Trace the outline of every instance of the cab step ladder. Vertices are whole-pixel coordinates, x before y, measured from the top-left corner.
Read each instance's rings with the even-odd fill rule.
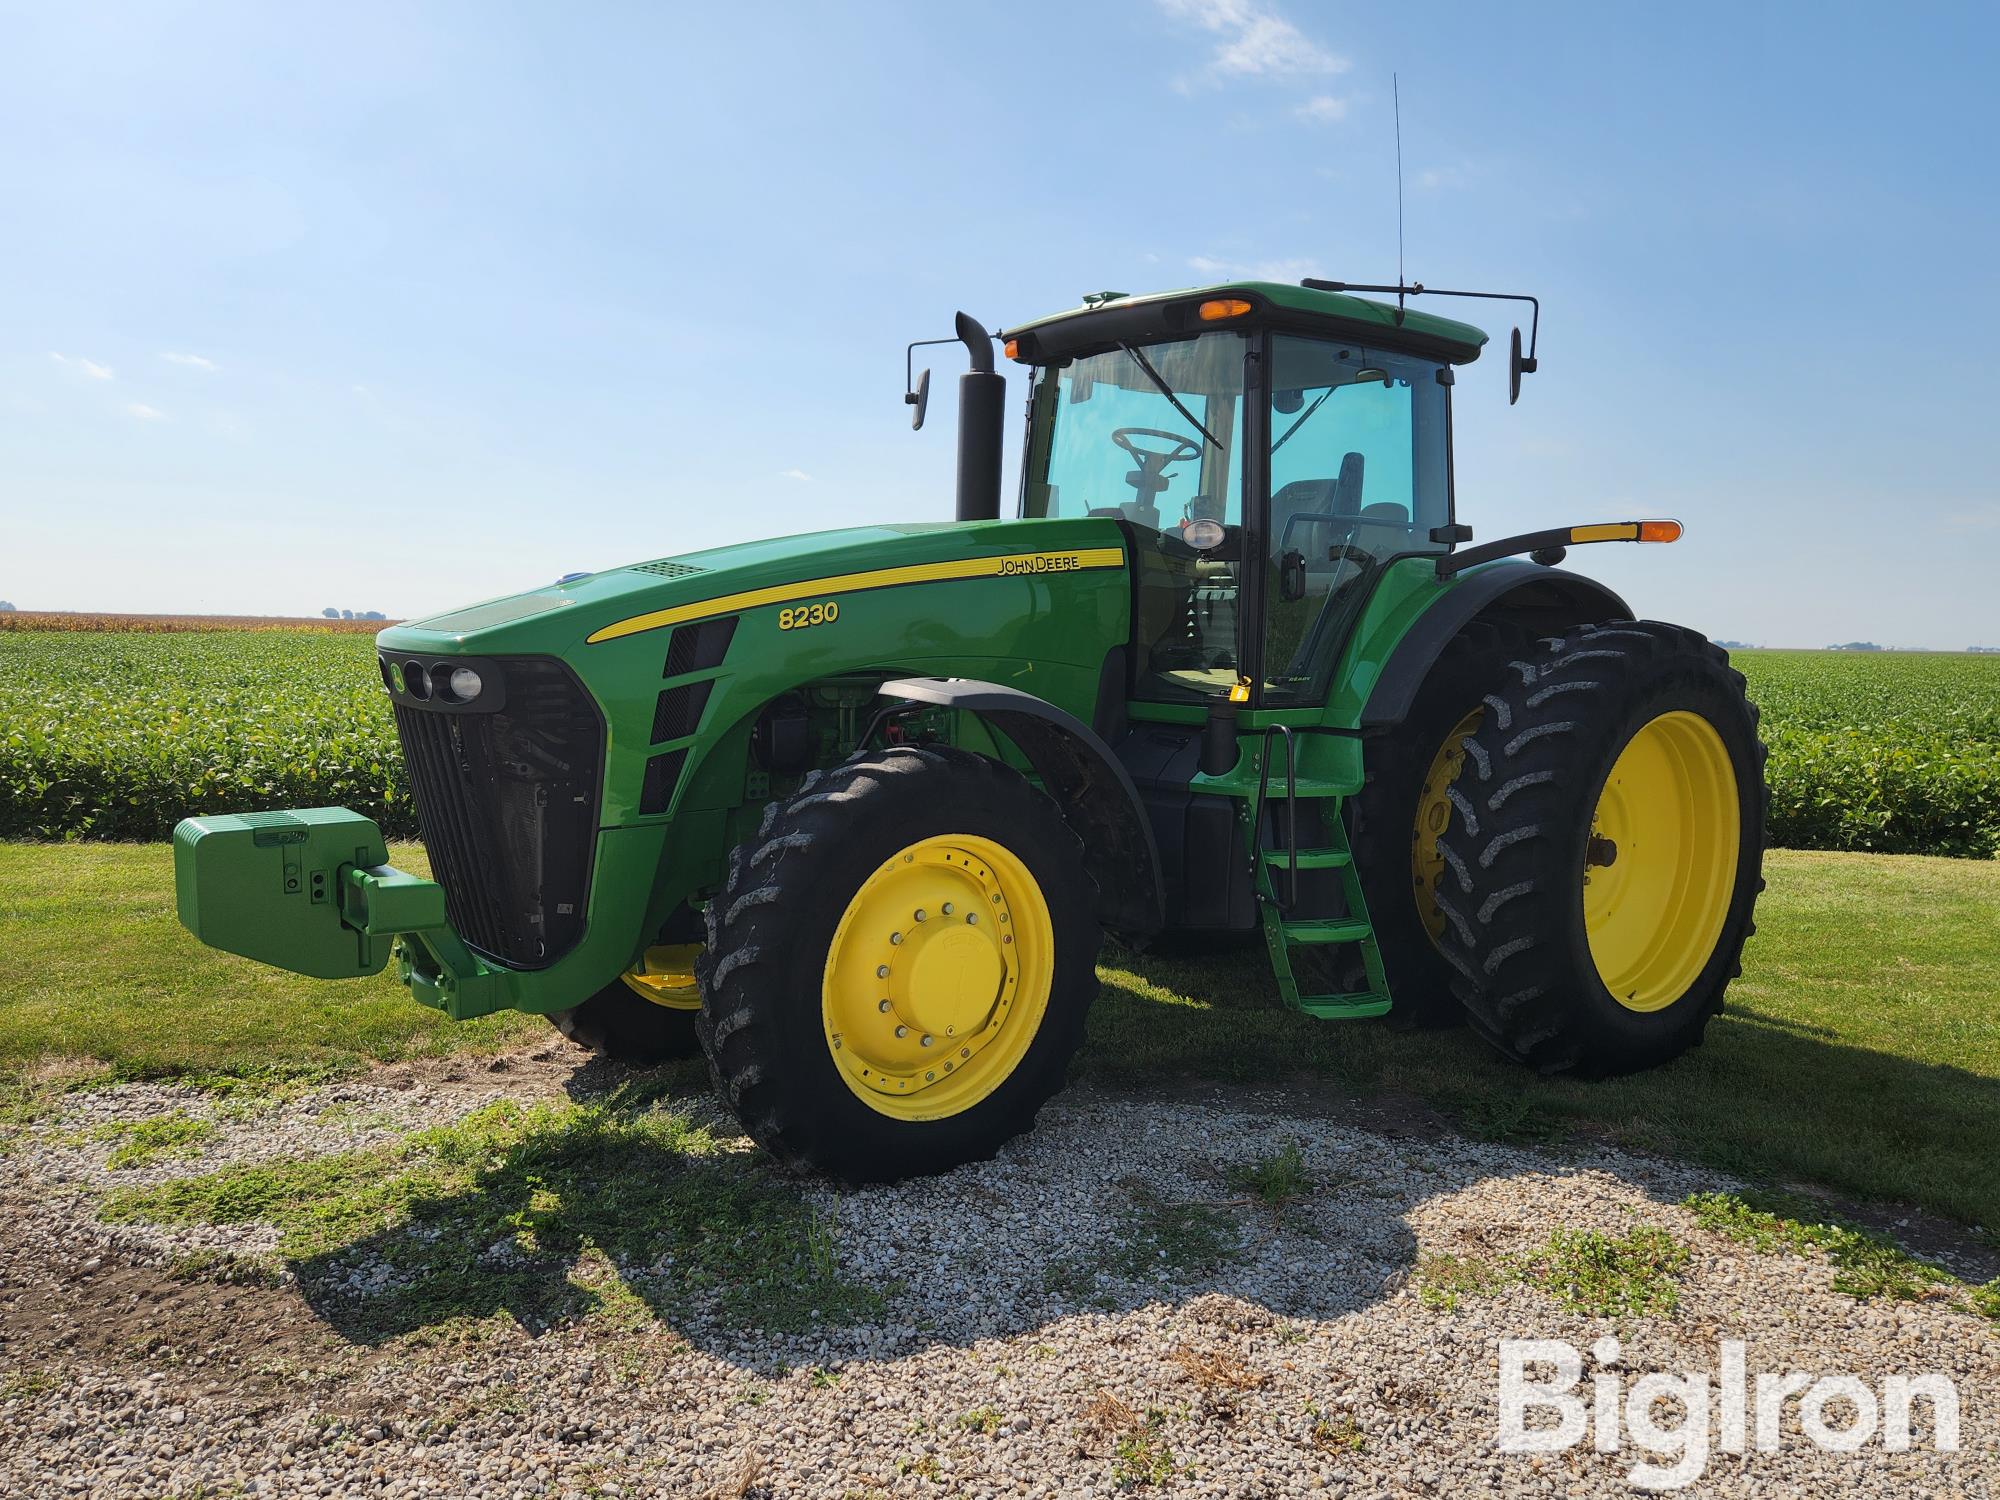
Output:
[[[1266,730],[1255,806],[1252,810],[1251,834],[1262,929],[1281,994],[1287,1004],[1313,1016],[1330,1019],[1364,1018],[1386,1014],[1391,1003],[1380,955],[1340,813],[1340,790],[1325,783],[1300,786],[1296,772],[1296,746],[1292,729],[1277,724]],[[1297,949],[1351,944],[1358,951],[1367,986],[1361,990],[1302,993],[1292,957]],[[1342,912],[1317,914],[1301,909],[1298,872],[1337,870]],[[1273,755],[1281,737],[1285,756],[1285,801],[1282,816],[1273,820],[1277,846],[1265,849],[1262,831]],[[1332,799],[1320,821],[1325,829],[1325,847],[1298,847],[1298,805],[1301,797]],[[1319,961],[1309,966],[1315,973],[1335,969],[1335,965]]]

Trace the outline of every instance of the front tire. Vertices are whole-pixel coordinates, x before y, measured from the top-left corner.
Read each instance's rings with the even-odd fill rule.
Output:
[[[988,1158],[1006,1141],[1030,1128],[1042,1104],[1060,1088],[1097,989],[1096,892],[1084,868],[1081,846],[1054,803],[1011,769],[968,752],[942,747],[898,747],[860,756],[808,778],[792,798],[769,809],[757,836],[732,852],[726,889],[708,905],[708,941],[698,968],[705,1004],[696,1025],[720,1092],[752,1138],[794,1169],[829,1171],[852,1182],[890,1181]]]
[[[1449,794],[1455,813],[1438,846],[1448,871],[1436,897],[1446,921],[1442,950],[1458,972],[1454,987],[1475,1029],[1503,1051],[1542,1070],[1599,1076],[1655,1067],[1699,1043],[1740,963],[1760,889],[1767,798],[1755,710],[1725,652],[1689,629],[1642,620],[1579,627],[1511,663],[1505,684],[1490,695]]]

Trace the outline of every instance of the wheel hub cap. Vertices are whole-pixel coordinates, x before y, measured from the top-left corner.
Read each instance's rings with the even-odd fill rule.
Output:
[[[969,835],[944,835],[917,841],[891,857],[861,882],[836,929],[824,971],[822,1009],[828,1048],[848,1087],[878,1112],[909,1119],[939,1118],[968,1108],[1003,1082],[1024,1056],[1046,1011],[1053,977],[1053,926],[1041,890],[1023,863],[999,843]]]
[[[1736,777],[1727,749],[1713,725],[1697,714],[1677,710],[1652,719],[1634,734],[1611,767],[1595,808],[1582,871],[1582,903],[1588,944],[1601,981],[1622,1006],[1638,1012],[1660,1011],[1680,999],[1700,976],[1720,939],[1733,893],[1740,842],[1740,817]]]

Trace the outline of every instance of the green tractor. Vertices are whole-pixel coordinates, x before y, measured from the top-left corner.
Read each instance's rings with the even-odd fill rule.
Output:
[[[1498,1049],[1541,1070],[1601,1075],[1654,1066],[1697,1043],[1738,967],[1760,882],[1765,796],[1756,716],[1724,652],[1687,628],[1640,620],[1606,587],[1555,566],[1576,543],[1673,541],[1678,523],[1637,519],[1567,527],[1475,546],[1455,510],[1451,418],[1455,375],[1487,342],[1476,327],[1407,309],[1420,288],[1245,282],[1150,296],[1112,294],[993,337],[964,314],[956,521],[851,528],[633,563],[383,631],[377,646],[435,882],[393,870],[376,824],[341,808],[187,819],[175,833],[179,915],[203,942],[311,976],[370,975],[393,959],[414,998],[459,1019],[510,1008],[543,1014],[578,1044],[638,1065],[704,1052],[719,1090],[751,1136],[792,1167],[883,1181],[985,1158],[1032,1123],[1080,1044],[1104,934],[1128,945],[1260,937],[1285,1003],[1313,1016],[1427,1026],[1466,1021]],[[999,517],[1004,388],[994,344],[1027,371],[1027,430],[1017,517]],[[1535,368],[1515,330],[1511,381]],[[921,426],[929,373],[906,395]]]

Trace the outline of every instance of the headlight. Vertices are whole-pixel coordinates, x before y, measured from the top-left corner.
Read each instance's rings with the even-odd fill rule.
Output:
[[[411,696],[420,700],[430,697],[431,686],[427,675],[421,663],[413,660],[404,662],[402,669],[402,680],[405,691]]]
[[[461,666],[451,670],[448,680],[449,692],[452,698],[461,702],[468,702],[478,697],[483,685],[482,680],[477,671],[469,667]]]

